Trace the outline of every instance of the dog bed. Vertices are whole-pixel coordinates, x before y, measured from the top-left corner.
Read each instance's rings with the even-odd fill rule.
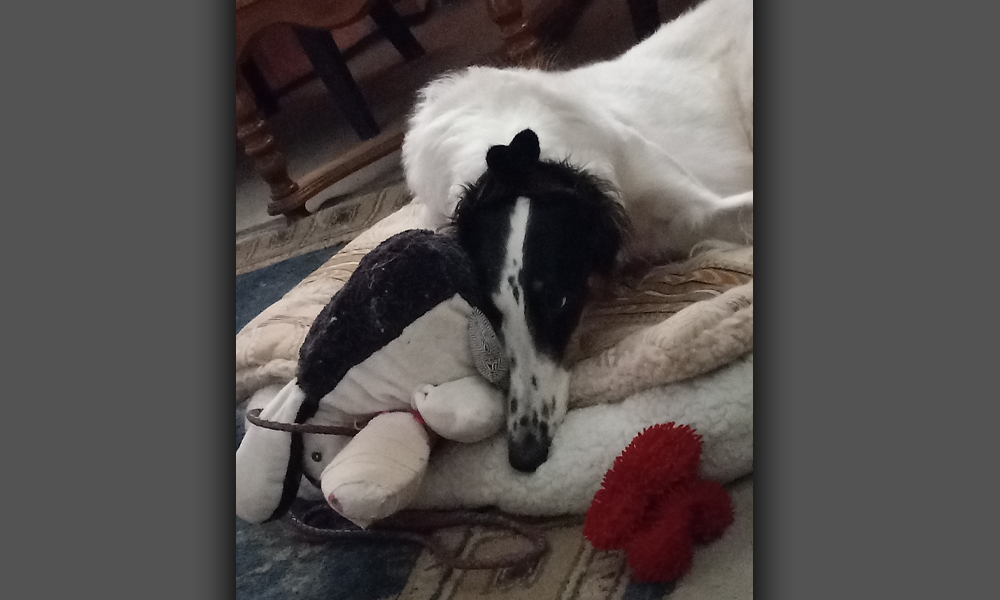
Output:
[[[753,438],[753,286],[752,247],[707,249],[684,264],[656,267],[636,283],[588,306],[569,348],[572,367],[569,414],[554,435],[550,457],[534,474],[526,475],[509,468],[504,434],[476,444],[441,443],[433,457],[413,508],[497,507],[512,514],[537,515],[583,514],[614,459],[636,434],[651,424],[673,421],[692,425],[703,438],[702,476],[725,483],[752,472]],[[236,336],[236,403],[270,386],[283,385],[295,376],[298,351],[313,320],[348,279],[364,255],[393,234],[415,228],[440,229],[440,217],[419,203],[411,203],[364,232],[279,300],[247,324]]]

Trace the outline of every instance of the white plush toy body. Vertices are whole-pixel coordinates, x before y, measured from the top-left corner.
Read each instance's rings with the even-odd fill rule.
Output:
[[[364,424],[355,437],[282,430],[250,424],[236,455],[237,516],[254,524],[277,518],[287,511],[304,477],[320,488],[331,507],[362,528],[405,507],[418,491],[435,435],[458,442],[474,443],[492,436],[504,426],[502,386],[507,372],[492,329],[477,308],[479,302],[469,261],[450,237],[413,229],[391,237],[363,259],[349,281],[318,316],[300,351],[298,375],[267,402],[258,415],[261,420],[279,424],[353,426]]]
[[[301,433],[302,476],[319,489],[332,507],[355,524],[365,527],[406,507],[416,495],[427,466],[435,435],[457,442],[472,443],[487,439],[503,428],[502,392],[477,374],[437,386],[425,385],[414,392],[411,409],[376,414],[354,437],[317,433]],[[292,433],[256,426],[248,422],[244,440],[237,452],[237,515],[250,522],[263,522],[274,517],[288,486],[298,486],[293,480],[286,483],[292,461]],[[258,415],[262,420],[292,423],[306,396],[294,380],[281,389],[265,388],[254,398],[271,398]],[[327,407],[307,424],[344,425],[354,419],[334,407]],[[255,410],[257,402],[252,399],[247,411]],[[328,418],[338,412],[341,418]]]

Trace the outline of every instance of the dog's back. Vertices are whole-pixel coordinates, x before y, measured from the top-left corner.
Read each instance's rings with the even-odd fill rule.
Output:
[[[442,78],[425,87],[412,117],[403,149],[403,163],[409,185],[417,200],[450,217],[464,188],[485,172],[485,153],[491,146],[508,142],[518,132],[529,127],[539,135],[543,159],[567,160],[618,186],[641,185],[642,173],[663,162],[657,153],[666,153],[713,193],[724,196],[752,189],[752,34],[753,0],[709,0],[661,28],[657,33],[616,59],[564,72],[474,67]]]
[[[709,0],[662,27],[652,36],[614,61],[599,63],[573,72],[580,86],[588,89],[588,100],[606,107],[612,112],[618,125],[634,129],[645,139],[668,154],[713,192],[721,196],[736,194],[752,188],[753,92],[753,0]]]

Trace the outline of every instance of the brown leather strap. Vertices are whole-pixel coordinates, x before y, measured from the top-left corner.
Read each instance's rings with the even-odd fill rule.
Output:
[[[523,567],[531,566],[549,551],[549,543],[541,530],[500,514],[469,511],[404,511],[375,523],[366,531],[351,525],[329,525],[331,518],[342,521],[341,517],[325,503],[318,503],[299,515],[290,514],[291,522],[303,536],[314,541],[328,541],[349,539],[364,540],[390,540],[416,543],[426,548],[443,564],[452,568],[472,570]],[[532,547],[503,556],[487,559],[460,557],[457,551],[449,548],[433,535],[438,531],[445,528],[471,525],[508,531],[527,540]]]
[[[263,428],[281,431],[297,433],[329,434],[343,436],[354,436],[360,431],[361,427],[334,426],[329,425],[307,424],[285,423],[261,419],[259,415],[262,409],[252,409],[246,413],[247,420],[252,424]]]

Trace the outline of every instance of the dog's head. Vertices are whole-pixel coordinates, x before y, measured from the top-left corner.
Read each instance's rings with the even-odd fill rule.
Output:
[[[566,414],[568,395],[568,371],[563,359],[570,339],[579,322],[594,277],[610,275],[628,230],[626,215],[606,182],[566,163],[540,159],[539,140],[532,130],[523,130],[507,145],[492,146],[487,153],[487,171],[467,189],[455,212],[455,224],[460,241],[476,265],[480,283],[490,301],[485,311],[502,338],[510,366],[507,415],[509,463],[516,469],[530,473],[546,461],[553,432]]]

